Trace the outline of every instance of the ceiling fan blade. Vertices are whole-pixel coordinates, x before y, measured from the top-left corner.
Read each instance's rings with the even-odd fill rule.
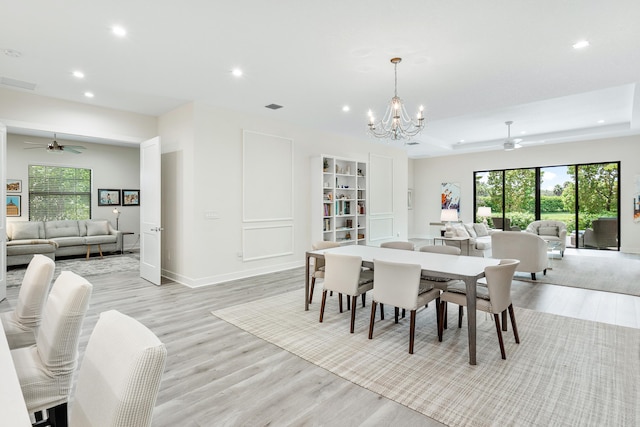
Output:
[[[43,146],[45,146],[48,144],[45,144],[37,142],[27,141],[22,141],[26,144],[31,144]]]
[[[40,149],[44,148],[45,150],[47,147],[47,145],[42,145],[40,146],[28,147],[24,147],[24,149]]]
[[[70,146],[63,146],[65,147],[61,149],[61,151],[66,152],[70,152],[76,154],[81,154],[81,151],[77,151],[73,146],[69,147]]]
[[[83,150],[87,148],[83,146],[71,145],[64,145],[64,149],[66,150],[66,149]]]

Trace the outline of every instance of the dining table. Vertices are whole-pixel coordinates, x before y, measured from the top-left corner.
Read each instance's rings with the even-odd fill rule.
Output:
[[[469,357],[469,365],[476,365],[476,288],[478,279],[485,276],[484,269],[489,266],[499,265],[500,260],[491,258],[464,256],[386,248],[364,245],[346,245],[334,248],[306,251],[305,273],[305,310],[309,310],[310,272],[310,262],[312,258],[323,259],[325,253],[331,253],[360,256],[364,267],[373,268],[374,260],[412,264],[419,264],[422,270],[422,274],[427,276],[463,280],[466,286]]]
[[[23,426],[27,427],[32,425],[18,378],[12,356],[4,331],[4,327],[0,325],[0,407],[2,410],[0,425],[12,426],[19,427]]]

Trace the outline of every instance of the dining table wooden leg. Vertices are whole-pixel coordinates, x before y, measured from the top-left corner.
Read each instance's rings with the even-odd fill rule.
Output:
[[[476,326],[477,322],[476,315],[476,288],[477,278],[465,278],[467,305],[467,314],[468,332],[469,354],[469,365],[476,365]]]
[[[305,311],[309,311],[309,286],[310,268],[309,264],[310,260],[310,257],[307,253],[306,257],[305,270]]]

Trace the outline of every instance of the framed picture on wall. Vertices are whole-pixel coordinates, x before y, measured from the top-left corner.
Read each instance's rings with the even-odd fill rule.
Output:
[[[21,180],[13,179],[7,179],[6,182],[6,192],[9,193],[21,193],[22,191],[22,182]]]
[[[14,196],[6,196],[6,217],[17,217],[21,216],[21,196],[17,196],[13,195]]]
[[[139,206],[140,202],[140,190],[127,190],[123,189],[122,192],[122,201],[123,206]]]
[[[120,189],[98,189],[98,206],[102,206],[121,205],[120,198]]]

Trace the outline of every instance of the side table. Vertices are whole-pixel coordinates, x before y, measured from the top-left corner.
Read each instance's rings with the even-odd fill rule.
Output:
[[[122,243],[121,254],[124,254],[124,242],[125,244],[124,237],[127,235],[133,235],[136,233],[127,231],[122,231],[123,238]]]
[[[461,252],[463,249],[463,242],[466,242],[466,255],[468,256],[470,252],[469,251],[469,244],[470,238],[468,237],[435,237],[434,240],[434,244],[438,241],[442,241],[443,246],[447,240],[448,241],[458,242]]]

